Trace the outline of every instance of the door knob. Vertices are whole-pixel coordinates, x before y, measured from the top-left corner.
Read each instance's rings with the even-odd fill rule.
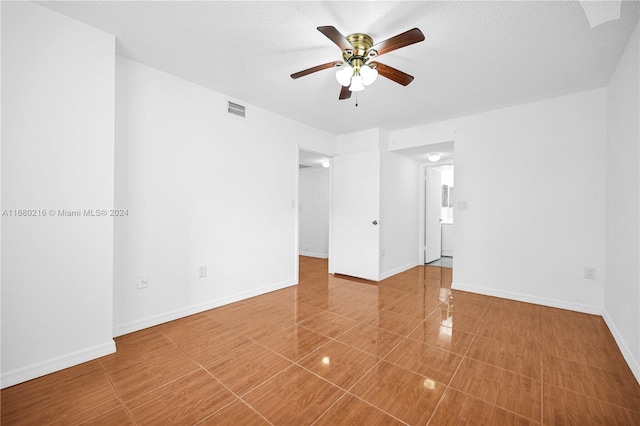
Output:
[[[378,223],[377,219],[376,221],[375,219],[372,223],[373,225],[377,225]]]

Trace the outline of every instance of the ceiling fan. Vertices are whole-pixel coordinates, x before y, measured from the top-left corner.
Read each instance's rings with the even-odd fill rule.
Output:
[[[425,37],[417,27],[373,45],[373,40],[369,35],[362,33],[355,33],[344,37],[334,26],[321,26],[316,28],[342,50],[343,61],[334,61],[319,65],[291,74],[291,78],[296,79],[329,68],[339,68],[335,76],[342,86],[339,99],[348,99],[353,91],[360,91],[375,81],[378,74],[404,86],[413,81],[414,77],[397,69],[371,59],[400,48],[423,41]]]

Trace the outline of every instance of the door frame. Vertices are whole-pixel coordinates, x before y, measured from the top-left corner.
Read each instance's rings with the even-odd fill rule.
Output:
[[[439,165],[432,165],[424,168],[423,180],[425,185],[424,192],[424,196],[425,198],[423,207],[424,213],[424,231],[422,235],[424,240],[422,264],[426,264],[428,251],[427,247],[429,243],[428,232],[428,227],[427,220],[430,219],[427,211],[431,208],[430,203],[433,199],[429,197],[429,191],[428,187],[430,183],[428,174],[431,171],[438,174],[439,178],[438,191],[437,199],[435,200],[439,208],[438,211],[438,231],[440,232],[439,241],[440,241],[437,256],[434,260],[433,256],[429,256],[429,261],[434,261],[440,259],[442,255],[441,225],[442,223],[441,213],[442,193],[442,173],[439,169]]]
[[[426,177],[427,169],[440,166],[442,164],[421,163],[419,169],[419,187],[418,200],[419,210],[418,214],[419,218],[418,229],[419,234],[417,251],[418,249],[418,258],[421,265],[425,265],[426,255],[425,253],[426,239]]]
[[[426,243],[425,238],[426,216],[426,170],[430,165],[426,163],[421,163],[419,169],[419,186],[418,184],[419,216],[418,231],[419,235],[418,242],[418,258],[421,265],[425,265],[425,250],[424,248]]]
[[[296,144],[295,181],[295,206],[291,206],[295,209],[295,246],[294,244],[295,254],[294,271],[296,284],[299,282],[300,230],[300,171],[299,167],[300,161],[300,151],[304,151],[309,153],[328,158],[330,162],[329,173],[329,198],[328,237],[328,252],[330,252],[331,242],[331,236],[333,201],[332,190],[333,192],[333,158],[335,154],[330,154],[304,147],[298,143]]]

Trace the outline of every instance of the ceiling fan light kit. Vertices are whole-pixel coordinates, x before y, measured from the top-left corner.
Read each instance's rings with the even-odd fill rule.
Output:
[[[350,91],[359,91],[364,90],[365,86],[371,85],[376,79],[378,75],[378,71],[374,68],[372,68],[368,65],[363,65],[358,68],[352,66],[348,64],[346,64],[339,67],[340,68],[336,73],[336,79],[343,87],[348,87]]]
[[[351,83],[351,79],[353,75],[354,71],[350,65],[346,64],[339,67],[338,71],[336,73],[336,78],[339,83],[343,86],[348,87]]]
[[[404,86],[413,81],[414,77],[387,65],[377,62],[370,62],[371,59],[392,51],[425,40],[424,36],[418,28],[414,28],[384,41],[374,45],[373,40],[369,35],[362,33],[354,33],[345,37],[333,26],[322,26],[316,28],[327,37],[342,50],[343,61],[330,62],[320,65],[292,74],[291,78],[296,79],[321,70],[336,67],[338,68],[335,75],[337,80],[342,87],[340,92],[339,99],[349,99],[352,92],[362,91],[377,79],[378,74]]]
[[[373,68],[372,68],[368,65],[364,64],[360,69],[360,74],[362,78],[362,81],[365,86],[367,86],[371,84],[377,79],[378,73],[377,69]]]
[[[351,85],[349,86],[349,90],[353,92],[355,91],[356,92],[364,90],[365,88],[364,83],[363,85],[362,77],[358,75],[354,75],[351,79]]]

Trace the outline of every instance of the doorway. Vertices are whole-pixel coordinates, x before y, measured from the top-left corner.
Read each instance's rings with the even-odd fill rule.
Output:
[[[445,263],[445,267],[453,262],[453,206],[455,202],[455,194],[453,187],[454,140],[446,141],[394,150],[391,152],[411,159],[420,165],[420,173],[418,177],[420,184],[420,190],[417,196],[419,200],[419,243],[417,249],[419,263],[423,264],[431,262]],[[450,167],[450,181],[447,175],[440,184],[439,189],[435,189],[436,195],[427,198],[426,178],[427,168],[433,168],[442,174],[446,167]],[[434,213],[430,216],[437,219],[431,231],[427,233],[427,201],[433,197],[433,205]],[[442,247],[442,227],[439,219],[443,219],[442,223],[448,225],[449,229],[445,230],[444,240],[445,248],[449,252],[444,256],[450,259],[439,260],[443,258]],[[443,214],[442,198],[443,192],[442,187],[443,183],[448,185],[447,192],[448,196],[447,209]],[[431,243],[434,257],[430,259],[424,255],[427,250],[428,240],[427,236],[434,237],[436,241]],[[440,215],[436,212],[439,208]],[[438,234],[440,239],[438,243]]]
[[[454,168],[452,164],[424,168],[425,184],[425,191],[424,216],[425,220],[424,231],[424,264],[452,268],[454,251],[453,244],[454,220]]]
[[[298,255],[326,259],[329,252],[329,223],[330,189],[330,173],[332,158],[326,155],[300,149],[298,163]]]

